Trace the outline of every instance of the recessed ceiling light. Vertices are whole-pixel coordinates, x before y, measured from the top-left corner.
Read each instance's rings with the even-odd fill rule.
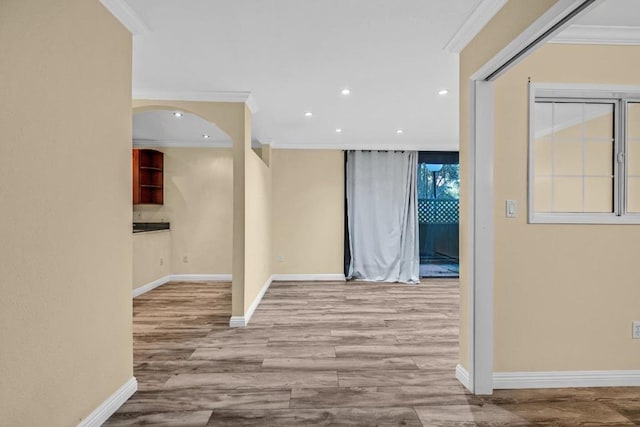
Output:
[[[443,89],[438,91],[438,95],[444,95],[448,94],[448,90],[447,89]]]
[[[201,136],[205,139],[209,139],[210,137],[211,136],[207,134],[204,134]]]
[[[342,133],[342,129],[340,128],[338,128],[334,131],[336,131],[336,133]]]
[[[179,112],[175,112],[173,113],[174,117],[179,118],[183,116],[183,113]]]
[[[308,111],[303,114],[307,117],[310,117],[314,114],[310,111]]]
[[[402,134],[404,132],[403,129],[397,129],[396,132],[398,134]]]
[[[350,93],[350,89],[346,88],[344,88],[343,90],[342,88],[341,94],[344,95],[349,95]]]

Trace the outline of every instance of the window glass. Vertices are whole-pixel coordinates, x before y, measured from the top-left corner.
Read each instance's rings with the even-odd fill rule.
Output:
[[[533,160],[534,203],[536,212],[541,213],[613,213],[614,187],[614,105],[610,103],[586,102],[561,102],[553,100],[537,100],[534,105],[533,130],[534,137],[532,150]]]

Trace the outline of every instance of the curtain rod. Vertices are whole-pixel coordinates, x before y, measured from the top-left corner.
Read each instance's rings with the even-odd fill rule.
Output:
[[[398,152],[403,153],[407,150],[351,150],[353,151],[370,152]]]

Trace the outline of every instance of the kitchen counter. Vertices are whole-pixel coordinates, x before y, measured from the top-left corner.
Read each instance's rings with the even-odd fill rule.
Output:
[[[157,222],[137,223],[133,222],[133,233],[139,233],[157,231],[161,231],[170,230],[170,222]]]

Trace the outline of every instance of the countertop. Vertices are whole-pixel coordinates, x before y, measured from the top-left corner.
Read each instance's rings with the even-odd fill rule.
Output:
[[[170,229],[170,222],[137,222],[139,223],[133,222],[133,233],[137,233],[157,231],[162,231]]]

